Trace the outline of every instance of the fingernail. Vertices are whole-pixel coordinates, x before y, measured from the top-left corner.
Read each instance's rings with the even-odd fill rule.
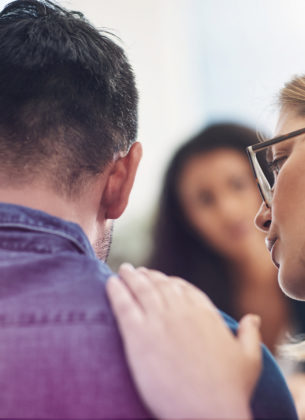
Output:
[[[251,322],[258,328],[259,328],[261,324],[261,320],[260,316],[259,316],[255,314],[251,314],[250,317],[251,315]]]
[[[118,284],[120,281],[118,277],[119,276],[113,275],[111,276],[110,276],[106,282],[106,289],[108,289],[113,287],[115,288]]]
[[[134,271],[135,269],[133,265],[129,263],[126,262],[121,264],[119,269],[122,269],[130,271]]]
[[[139,271],[141,271],[147,273],[148,271],[149,270],[145,267],[141,266],[136,269]]]
[[[108,281],[116,282],[120,280],[119,279],[117,275],[111,275],[108,279]]]

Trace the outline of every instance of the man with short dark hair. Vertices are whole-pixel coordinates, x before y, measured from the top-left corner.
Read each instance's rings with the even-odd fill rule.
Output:
[[[21,417],[137,418],[147,414],[134,389],[123,355],[122,345],[105,295],[104,284],[111,273],[108,267],[95,257],[93,249],[100,259],[106,260],[110,244],[112,220],[118,218],[125,209],[141,154],[141,145],[136,142],[138,97],[132,70],[121,48],[90,25],[81,14],[67,11],[47,1],[25,1],[12,2],[0,13],[0,200],[7,204],[0,204],[0,273],[1,277],[0,332],[0,417]]]
[[[139,143],[135,142],[137,126],[137,92],[132,71],[122,49],[107,35],[99,32],[88,23],[80,13],[70,12],[47,1],[19,0],[8,5],[0,14],[0,201],[0,342],[0,418],[142,418],[149,417],[136,392],[125,359],[121,340],[105,292],[105,282],[112,273],[105,263],[110,244],[112,220],[118,218],[126,207],[142,151]],[[286,387],[270,356],[265,351],[264,362],[265,368],[253,400],[254,416],[292,418],[295,412]]]

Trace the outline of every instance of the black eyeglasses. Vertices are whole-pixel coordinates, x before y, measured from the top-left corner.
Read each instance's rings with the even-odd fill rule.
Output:
[[[305,128],[303,128],[298,130],[285,134],[263,142],[247,147],[247,153],[250,160],[253,171],[262,197],[268,207],[271,207],[271,205],[273,194],[273,190],[275,179],[270,172],[270,169],[268,169],[268,164],[266,164],[266,153],[269,147],[280,142],[287,140],[305,133]],[[264,156],[258,157],[259,152],[264,151]]]

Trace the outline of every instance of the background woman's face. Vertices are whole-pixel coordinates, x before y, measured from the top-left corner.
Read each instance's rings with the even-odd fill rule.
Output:
[[[261,201],[251,170],[248,160],[245,155],[238,151],[228,148],[222,148],[199,154],[189,159],[182,170],[178,182],[178,191],[184,212],[190,223],[201,236],[218,252],[225,256],[235,258],[241,258],[249,249],[258,235],[254,226],[253,220]]]
[[[256,217],[256,225],[267,233],[267,238],[272,246],[272,257],[279,269],[279,283],[284,292],[294,298],[305,300],[305,134],[296,138],[279,143],[272,147],[272,160],[280,160],[280,170],[275,184],[271,209],[262,206],[261,210]],[[281,135],[305,127],[305,118],[291,111],[284,110],[280,116],[275,135]]]

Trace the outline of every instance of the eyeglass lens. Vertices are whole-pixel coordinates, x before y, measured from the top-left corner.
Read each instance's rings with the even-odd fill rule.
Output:
[[[271,188],[273,187],[275,178],[274,173],[274,168],[271,167],[270,163],[268,163],[267,159],[268,153],[268,149],[264,149],[264,150],[256,152],[256,157],[259,164]]]

